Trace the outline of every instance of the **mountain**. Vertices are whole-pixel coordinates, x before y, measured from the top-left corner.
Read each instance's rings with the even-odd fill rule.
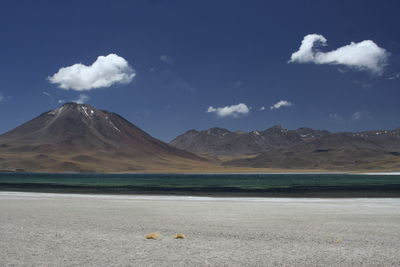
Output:
[[[88,104],[67,103],[57,109],[46,112],[14,129],[0,136],[0,171],[65,172],[242,172],[270,171],[274,169],[358,170],[400,170],[400,129],[368,131],[353,133],[332,133],[327,131],[304,128],[289,130],[279,125],[267,129],[248,132],[237,131],[233,132],[222,128],[213,128],[201,131],[191,130],[179,136],[167,144],[151,136],[116,113],[100,110]]]
[[[316,130],[308,128],[301,128],[294,130],[288,130],[281,126],[275,126],[262,131],[240,132],[232,132],[226,129],[216,128],[201,131],[191,130],[179,136],[169,143],[173,146],[206,156],[218,157],[223,161],[223,166],[292,169],[320,169],[343,170],[388,169],[400,169],[400,129],[368,131],[353,133],[348,132],[334,133],[323,130]]]
[[[192,153],[174,147],[154,138],[122,117],[115,113],[99,110],[90,105],[85,104],[67,103],[57,109],[46,112],[18,127],[0,136],[0,170],[46,171],[103,171],[107,172],[114,171],[145,171],[150,169],[155,170],[159,168],[167,169],[183,168],[206,164],[206,160]]]
[[[179,148],[196,153],[217,156],[232,156],[251,155],[259,153],[267,149],[282,146],[286,146],[300,142],[309,139],[329,135],[331,134],[327,131],[314,130],[309,128],[302,128],[295,130],[288,130],[281,126],[277,125],[263,131],[255,130],[248,133],[240,131],[234,132],[221,128],[213,128],[201,131],[190,130],[171,141],[170,144]]]

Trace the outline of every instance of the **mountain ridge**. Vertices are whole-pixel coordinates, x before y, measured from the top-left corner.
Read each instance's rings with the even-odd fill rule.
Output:
[[[263,130],[256,130],[238,133],[221,128],[212,128],[200,131],[191,130],[179,136],[169,143],[173,146],[205,156],[210,156],[222,159],[224,166],[249,167],[261,168],[306,169],[343,169],[347,170],[360,169],[400,168],[400,129],[388,130],[378,130],[355,132],[342,132],[334,133],[324,130],[319,130],[303,127],[293,130],[289,130],[280,125],[277,125]]]

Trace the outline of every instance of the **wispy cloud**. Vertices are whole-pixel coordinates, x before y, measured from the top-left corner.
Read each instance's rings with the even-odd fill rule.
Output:
[[[51,94],[45,91],[43,91],[42,94],[49,97],[51,96]]]
[[[363,119],[370,119],[371,117],[371,116],[370,112],[366,111],[357,111],[352,114],[352,120],[357,121]]]
[[[332,113],[328,115],[330,116],[329,117],[333,119],[341,119],[341,116],[336,113]]]
[[[73,100],[73,102],[76,102],[78,104],[83,104],[87,102],[90,98],[91,97],[85,94],[80,94],[76,100]]]
[[[285,100],[281,100],[270,107],[271,110],[276,109],[278,109],[282,107],[288,107],[292,106],[292,103],[289,102]]]
[[[207,112],[210,113],[214,113],[219,117],[229,117],[227,116],[235,117],[235,118],[240,116],[248,114],[250,112],[250,108],[245,104],[244,103],[240,103],[236,105],[227,106],[223,107],[214,107],[212,106],[208,107]]]
[[[160,60],[162,62],[169,64],[173,64],[174,62],[174,60],[172,56],[166,55],[161,55]]]
[[[358,86],[362,88],[370,88],[374,86],[370,83],[357,80],[354,80],[353,83]]]
[[[239,88],[243,86],[243,82],[239,80],[237,81],[235,81],[231,83],[232,87],[237,88]]]
[[[330,118],[335,121],[339,123],[343,123],[345,120],[342,116],[337,113],[331,113],[330,115],[329,113],[329,118]]]
[[[388,78],[390,80],[394,80],[400,78],[400,73],[397,73],[393,75]]]
[[[136,74],[125,59],[115,54],[110,54],[106,56],[99,56],[93,64],[89,66],[84,65],[80,63],[71,66],[60,68],[58,72],[48,78],[49,82],[54,84],[58,84],[58,87],[66,90],[71,89],[77,91],[88,91],[96,88],[109,87],[115,84],[119,83],[123,84],[130,83]]]
[[[382,73],[385,65],[386,65],[389,54],[386,50],[380,47],[374,42],[371,40],[365,40],[357,43],[353,42],[349,44],[328,52],[324,52],[318,51],[318,45],[323,46],[327,46],[327,40],[324,36],[317,34],[310,34],[305,36],[298,51],[294,52],[291,56],[289,63],[304,63],[327,64],[340,65],[349,67],[360,70],[367,70],[378,75]]]
[[[178,78],[177,80],[172,82],[171,84],[167,85],[167,88],[170,89],[175,89],[184,90],[192,93],[196,91],[196,88],[194,86],[187,82],[182,79]]]
[[[267,109],[265,108],[267,107],[263,106],[258,110],[263,111]]]

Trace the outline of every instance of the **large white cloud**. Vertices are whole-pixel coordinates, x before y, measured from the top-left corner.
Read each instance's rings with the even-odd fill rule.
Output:
[[[49,81],[54,84],[58,84],[58,87],[68,90],[69,89],[80,91],[91,90],[96,88],[109,87],[114,84],[119,83],[130,83],[136,74],[125,59],[115,54],[110,54],[106,56],[99,56],[93,64],[89,66],[84,65],[80,63],[59,69],[53,76],[48,77]]]
[[[291,56],[289,63],[304,63],[327,64],[343,65],[346,66],[361,70],[368,70],[376,74],[382,74],[384,67],[387,63],[389,53],[371,40],[365,40],[357,43],[353,42],[349,44],[338,48],[338,49],[327,52],[322,52],[318,50],[318,45],[327,46],[327,40],[324,36],[317,34],[310,34],[305,36],[298,51],[294,52]]]
[[[271,110],[276,109],[278,109],[282,107],[288,107],[292,106],[292,103],[289,102],[285,100],[281,100],[270,107]]]
[[[245,115],[249,113],[250,111],[249,107],[245,104],[244,103],[240,103],[236,105],[227,106],[223,107],[218,107],[214,108],[213,106],[210,106],[207,110],[208,113],[213,113],[217,114],[218,117],[226,117],[228,116],[237,117],[241,115]]]

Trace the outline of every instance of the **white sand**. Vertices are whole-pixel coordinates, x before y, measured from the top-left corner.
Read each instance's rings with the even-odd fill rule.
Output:
[[[329,266],[400,266],[400,199],[271,199],[253,198],[239,199],[133,196],[68,195],[0,192],[0,266]],[[144,236],[152,231],[161,233],[161,240],[144,240]],[[186,239],[180,240],[172,239],[177,232],[186,234]]]
[[[359,173],[362,175],[397,175],[395,176],[400,175],[400,172],[374,172],[370,173]]]

